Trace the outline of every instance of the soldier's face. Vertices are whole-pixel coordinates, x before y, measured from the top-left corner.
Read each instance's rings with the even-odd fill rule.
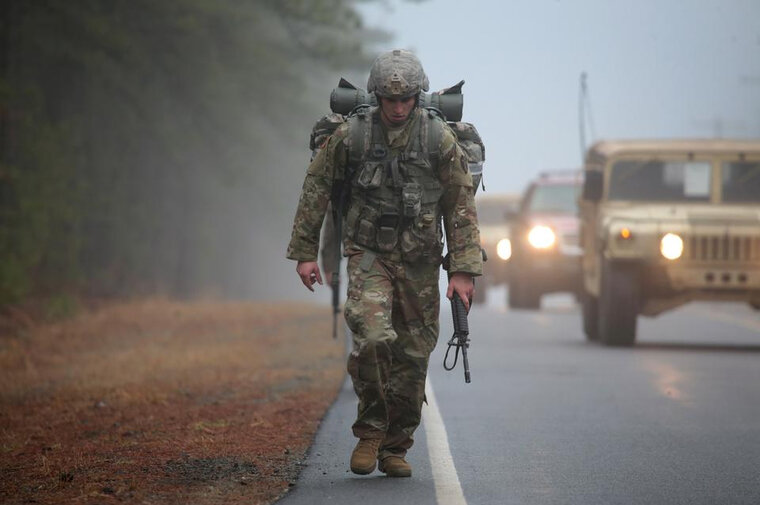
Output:
[[[388,98],[384,97],[380,99],[381,118],[386,125],[393,126],[398,126],[404,123],[408,118],[415,105],[415,96],[404,98]]]

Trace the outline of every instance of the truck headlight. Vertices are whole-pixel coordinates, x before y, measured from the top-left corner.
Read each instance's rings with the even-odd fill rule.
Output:
[[[547,249],[553,246],[556,241],[556,236],[552,229],[543,225],[537,225],[531,229],[528,235],[528,241],[530,245],[537,249]]]
[[[683,252],[684,247],[682,238],[676,234],[672,233],[668,233],[661,238],[660,249],[661,253],[666,259],[673,260],[680,258]]]
[[[496,248],[497,254],[502,260],[506,261],[511,258],[512,252],[511,242],[509,238],[505,238],[500,240],[497,244]]]

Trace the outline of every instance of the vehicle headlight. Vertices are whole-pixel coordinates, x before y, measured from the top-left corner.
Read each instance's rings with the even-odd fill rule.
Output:
[[[528,241],[533,248],[542,249],[547,249],[553,246],[556,241],[556,235],[552,229],[543,225],[537,225],[531,229],[528,235]]]
[[[510,259],[512,254],[512,249],[511,242],[509,238],[505,238],[500,240],[497,244],[496,249],[497,254],[502,260],[506,261]]]
[[[670,260],[678,259],[682,255],[684,247],[682,238],[676,234],[672,233],[668,233],[661,238],[660,248],[661,254],[666,258]]]

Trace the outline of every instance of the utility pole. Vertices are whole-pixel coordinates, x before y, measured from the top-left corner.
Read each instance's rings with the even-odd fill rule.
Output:
[[[595,132],[593,122],[593,116],[591,110],[590,99],[587,82],[587,74],[584,70],[580,75],[578,109],[579,127],[579,134],[581,158],[581,165],[585,160],[585,154],[587,146],[586,139],[586,120],[588,120],[592,143],[595,138]]]
[[[750,87],[756,87],[760,92],[760,75],[743,74],[739,76],[739,82],[743,85]],[[760,138],[760,110],[758,108],[756,117],[757,121],[757,134]],[[758,36],[758,41],[760,44],[760,36]]]

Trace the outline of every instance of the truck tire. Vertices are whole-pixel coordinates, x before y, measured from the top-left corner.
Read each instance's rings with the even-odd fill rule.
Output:
[[[638,278],[636,272],[635,265],[615,263],[602,259],[602,271],[601,288],[598,303],[598,337],[604,345],[623,347],[632,346],[635,342],[639,300]]]
[[[580,296],[582,306],[583,328],[585,334],[588,341],[599,341],[599,329],[598,322],[599,318],[598,299],[590,294],[584,291]]]
[[[509,284],[508,297],[508,307],[515,309],[520,309],[537,310],[540,306],[540,293],[537,292],[530,283],[525,281],[519,276],[513,276]]]

